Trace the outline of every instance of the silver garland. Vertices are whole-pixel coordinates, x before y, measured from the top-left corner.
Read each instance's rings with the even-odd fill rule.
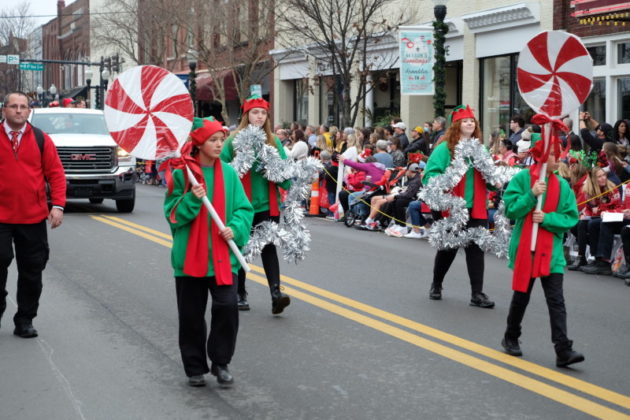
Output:
[[[270,243],[280,247],[285,260],[296,263],[305,258],[306,252],[310,250],[311,235],[304,222],[304,210],[301,206],[301,201],[309,197],[313,180],[317,179],[320,170],[322,166],[318,160],[311,157],[296,162],[290,159],[281,159],[277,149],[266,144],[266,135],[262,129],[253,125],[249,126],[238,133],[234,139],[233,144],[235,156],[231,164],[241,177],[252,169],[258,172],[271,182],[280,183],[286,180],[291,180],[291,185],[281,213],[279,223],[268,221],[263,222],[254,229],[244,250],[244,254],[247,260],[251,261],[255,256],[260,255],[264,246]]]
[[[432,210],[440,211],[449,210],[449,216],[433,223],[428,238],[431,245],[439,249],[451,249],[465,246],[471,242],[475,242],[484,251],[503,257],[507,255],[509,242],[511,234],[510,222],[504,215],[503,202],[495,214],[495,228],[493,232],[483,227],[466,228],[469,216],[465,200],[461,197],[453,196],[450,192],[461,180],[471,165],[480,172],[487,183],[494,185],[503,185],[511,179],[520,169],[496,165],[487,149],[476,139],[466,139],[459,142],[455,149],[455,156],[450,165],[443,174],[432,178],[426,187],[420,190],[418,197],[428,205]]]

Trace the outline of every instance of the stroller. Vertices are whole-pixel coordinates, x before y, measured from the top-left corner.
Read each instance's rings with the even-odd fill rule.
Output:
[[[366,219],[370,211],[370,202],[372,197],[376,196],[389,194],[393,187],[397,185],[406,172],[406,167],[386,170],[381,179],[375,183],[364,181],[362,183],[370,188],[352,202],[349,202],[349,209],[345,217],[344,223],[346,227],[351,227],[355,225],[357,221],[362,222]]]

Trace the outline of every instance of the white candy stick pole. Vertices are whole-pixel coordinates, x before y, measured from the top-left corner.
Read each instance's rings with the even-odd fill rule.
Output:
[[[225,226],[212,205],[205,194],[202,198],[203,203],[209,212],[213,220],[216,224],[220,231],[224,230]],[[236,256],[242,267],[246,272],[250,272],[251,270],[245,259],[241,253],[238,247],[233,240],[229,239],[227,242],[235,256]],[[190,180],[193,186],[197,186],[199,184],[194,175],[188,166],[186,164],[186,169]]]
[[[546,151],[550,145],[551,130],[552,128],[551,123],[546,123],[544,127],[544,131],[545,135],[543,139],[544,143],[544,151]],[[537,235],[538,231],[539,225],[538,223],[534,223],[532,233],[531,252],[535,252],[536,248]],[[542,165],[538,181],[545,179],[547,168],[547,164],[546,162]],[[541,210],[542,206],[543,193],[537,197],[537,202],[536,209],[537,211]]]
[[[339,162],[338,171],[337,183],[336,187],[335,202],[339,202],[339,195],[342,189],[343,180],[344,178],[345,167],[343,160]],[[343,209],[340,204],[338,207],[338,213],[343,216]]]

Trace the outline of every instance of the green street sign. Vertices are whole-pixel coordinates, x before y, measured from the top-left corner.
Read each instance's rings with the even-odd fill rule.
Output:
[[[41,63],[22,62],[18,65],[20,70],[35,71],[43,71],[44,69],[44,65],[45,64]]]

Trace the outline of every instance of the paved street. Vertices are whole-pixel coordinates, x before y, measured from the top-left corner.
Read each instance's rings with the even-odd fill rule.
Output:
[[[381,234],[359,231],[320,219],[308,219],[314,242],[307,260],[297,265],[282,264],[285,290],[293,302],[281,316],[271,316],[269,294],[259,260],[249,281],[251,311],[242,313],[236,354],[230,368],[236,379],[233,390],[220,390],[211,376],[207,388],[188,388],[178,351],[175,291],[169,259],[170,234],[162,213],[163,189],[139,184],[136,210],[127,216],[117,213],[112,200],[98,206],[79,201],[69,204],[62,228],[50,232],[51,259],[44,274],[44,291],[35,325],[41,336],[30,341],[12,336],[12,318],[15,308],[15,271],[13,265],[9,279],[10,301],[0,329],[0,419],[395,419],[536,419],[625,418],[630,414],[630,330],[629,313],[630,290],[620,279],[571,273],[564,277],[570,336],[587,360],[571,369],[556,369],[546,307],[541,288],[536,286],[525,319],[522,343],[524,358],[512,358],[499,351],[511,292],[511,276],[505,261],[486,256],[486,292],[497,304],[493,311],[470,307],[468,282],[463,254],[459,254],[445,282],[444,301],[430,301],[428,295],[434,252],[426,241],[389,238]]]

